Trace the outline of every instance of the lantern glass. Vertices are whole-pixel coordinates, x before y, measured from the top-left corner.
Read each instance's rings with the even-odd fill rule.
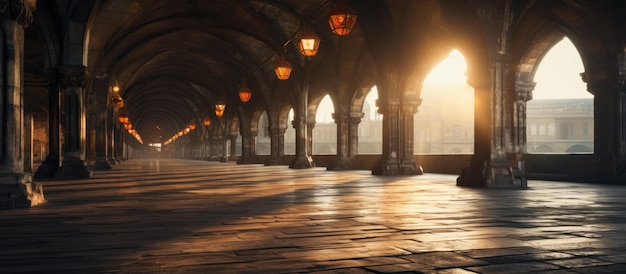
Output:
[[[248,102],[251,98],[252,93],[251,91],[248,87],[244,86],[239,91],[239,97],[241,101],[245,103]]]
[[[320,38],[309,26],[303,29],[297,44],[298,48],[302,55],[309,57],[315,56],[318,51],[320,43]]]
[[[356,13],[352,7],[346,2],[348,1],[344,1],[337,4],[330,10],[328,22],[333,33],[340,36],[344,36],[349,34],[354,27],[356,22],[357,17]]]
[[[209,126],[211,123],[211,119],[209,117],[205,117],[203,121],[204,126]]]
[[[291,72],[293,68],[291,64],[283,57],[280,57],[276,63],[275,66],[274,70],[276,75],[279,80],[285,80],[289,79],[290,75]]]
[[[195,130],[196,126],[195,122],[192,121],[188,126],[189,129],[191,130]]]
[[[129,117],[122,113],[118,117],[119,122],[123,124],[129,123]]]
[[[220,101],[216,103],[215,108],[215,112],[217,117],[222,117],[224,113],[226,105],[224,102]]]
[[[114,108],[118,108],[118,109],[123,107],[124,105],[124,101],[122,97],[118,94],[116,94],[112,96],[111,100],[111,104]]]

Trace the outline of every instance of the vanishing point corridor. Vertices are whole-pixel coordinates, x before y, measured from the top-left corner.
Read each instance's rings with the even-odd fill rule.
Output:
[[[32,208],[0,211],[0,273],[347,273],[525,273],[546,271],[550,273],[604,273],[626,271],[626,206],[622,201],[626,193],[625,186],[580,184],[563,182],[530,181],[527,190],[462,188],[455,185],[456,176],[428,174],[417,176],[374,176],[366,171],[329,172],[321,168],[294,170],[284,166],[238,165],[231,163],[168,159],[134,159],[113,167],[112,171],[96,172],[91,179],[43,181],[47,203]]]

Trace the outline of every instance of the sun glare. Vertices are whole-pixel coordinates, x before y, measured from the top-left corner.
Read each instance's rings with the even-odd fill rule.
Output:
[[[585,70],[579,54],[575,47],[568,38],[565,38],[551,49],[550,49],[541,61],[535,75],[536,88],[533,92],[533,99],[540,99],[578,98],[589,98],[593,97],[590,93],[586,91],[586,86],[579,74]]]
[[[465,60],[462,54],[458,50],[454,50],[450,52],[448,57],[440,63],[430,72],[429,76],[425,79],[424,84],[465,84],[467,80],[465,74],[467,67]]]

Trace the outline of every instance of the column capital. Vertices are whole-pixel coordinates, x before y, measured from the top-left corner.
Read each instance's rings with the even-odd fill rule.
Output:
[[[413,115],[417,112],[418,108],[421,104],[422,103],[422,99],[420,98],[416,100],[414,100],[406,101],[402,103],[402,114],[405,115]]]
[[[398,111],[400,104],[400,100],[397,98],[387,98],[389,99],[382,101],[384,100],[378,99],[376,101],[376,105],[378,108],[378,113],[384,115],[390,113],[395,113]]]
[[[338,113],[332,113],[332,117],[334,120],[336,124],[347,124],[349,121],[350,117],[348,114]]]
[[[526,102],[532,100],[533,96],[532,92],[535,88],[536,84],[536,82],[529,82],[517,81],[515,84],[515,100],[518,101],[522,101]]]
[[[587,83],[587,90],[594,95],[598,95],[600,93],[606,93],[611,89],[618,86],[618,79],[611,73],[607,71],[602,71],[590,72],[586,72],[580,73],[581,79],[582,77],[583,82]]]
[[[28,27],[32,23],[34,18],[33,13],[36,8],[36,0],[0,0],[0,17],[5,18],[9,18],[12,20],[14,20],[24,27]]]
[[[62,66],[57,68],[59,75],[61,87],[64,89],[71,88],[84,88],[86,83],[85,78],[85,66]]]

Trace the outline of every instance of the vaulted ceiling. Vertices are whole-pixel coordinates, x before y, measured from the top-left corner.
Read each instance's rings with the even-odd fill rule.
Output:
[[[218,99],[228,102],[227,113],[234,117],[239,105],[250,112],[265,109],[287,109],[295,104],[294,94],[302,88],[305,81],[311,84],[310,96],[313,100],[329,93],[337,104],[346,104],[360,88],[374,85],[381,70],[400,65],[398,70],[423,76],[453,48],[460,48],[475,71],[485,70],[480,53],[491,31],[485,23],[500,16],[499,6],[506,1],[446,0],[369,0],[349,1],[358,14],[357,27],[347,36],[342,37],[332,34],[327,22],[329,12],[337,0],[68,0],[46,1],[40,0],[38,4],[38,19],[27,32],[25,56],[27,78],[33,86],[36,81],[27,75],[41,75],[43,69],[81,57],[89,80],[87,88],[98,92],[98,79],[121,86],[127,109],[139,132],[161,125],[166,135],[177,132],[189,121],[213,114],[213,106]],[[587,27],[590,21],[584,15],[623,6],[614,1],[603,3],[591,1],[524,1],[512,1],[516,21],[512,25],[520,35],[511,47],[519,52],[517,58],[529,64],[528,74],[532,76],[533,66],[551,46],[565,34],[574,34],[577,28]],[[304,58],[295,49],[295,40],[302,28],[310,25],[322,40],[318,56]],[[275,62],[282,54],[295,68],[289,81],[277,80],[272,70]],[[62,18],[86,24],[85,37],[63,36],[74,27]],[[244,105],[238,100],[237,91],[244,82],[253,90],[252,100]],[[67,47],[75,43],[86,51],[69,56]],[[58,26],[50,26],[50,22],[58,22]]]

